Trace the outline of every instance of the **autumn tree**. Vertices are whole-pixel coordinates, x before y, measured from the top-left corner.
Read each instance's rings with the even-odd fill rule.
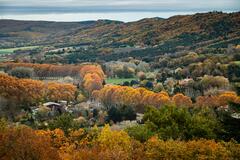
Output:
[[[75,99],[75,94],[77,90],[76,87],[71,84],[65,84],[53,82],[50,82],[46,84],[46,99],[49,101],[55,101],[62,100],[71,101]]]
[[[152,105],[158,107],[160,107],[164,105],[171,104],[171,100],[169,96],[166,92],[163,92],[155,93],[146,89],[142,88],[138,88],[136,89],[131,87],[125,86],[107,85],[97,93],[96,99],[101,102],[108,108],[112,106],[129,106],[133,107],[135,111],[142,112],[144,111],[144,106],[148,105]]]
[[[22,159],[31,160],[29,159],[49,160],[59,160],[60,158],[56,149],[52,146],[50,142],[50,138],[36,134],[35,131],[25,126],[20,126],[18,127],[12,127],[8,128],[4,131],[0,131],[0,159],[4,159],[8,160],[13,159],[19,160]]]
[[[211,76],[205,75],[200,82],[200,83],[202,87],[203,91],[207,91],[206,90],[211,88],[224,89],[228,89],[229,85],[230,85],[228,79],[222,76]]]
[[[43,82],[29,79],[20,79],[9,76],[4,74],[0,74],[0,95],[8,99],[10,99],[14,100],[19,103],[24,104],[33,104],[41,100],[44,96],[44,84]]]
[[[196,98],[196,102],[195,106],[206,107],[206,106],[211,107],[217,108],[223,106],[225,106],[232,102],[235,103],[240,104],[240,99],[235,92],[230,91],[226,91],[226,92],[221,93],[218,95],[202,96],[200,96]]]
[[[93,73],[89,73],[85,75],[83,81],[83,86],[86,91],[87,91],[90,96],[91,94],[94,90],[99,90],[103,87],[102,82],[103,84],[103,79],[100,79],[102,78],[98,76],[100,75]]]
[[[190,97],[184,96],[183,94],[179,93],[175,95],[172,97],[172,99],[176,106],[182,106],[191,107],[192,106],[192,102]]]
[[[32,104],[36,104],[42,101],[47,99],[52,101],[65,100],[69,101],[74,100],[75,97],[76,87],[70,84],[63,84],[54,82],[50,82],[46,84],[44,82],[36,80],[26,79],[20,79],[9,76],[5,74],[0,74],[0,95],[8,100],[11,100],[15,102],[20,105],[26,106],[26,107]]]
[[[30,78],[34,76],[34,72],[32,68],[20,67],[15,67],[17,68],[13,68],[13,69],[9,71],[9,74],[15,77],[20,78]]]
[[[103,88],[104,76],[105,76],[103,72],[101,67],[97,65],[84,65],[80,70],[80,76],[83,81],[83,88],[87,91],[90,96],[94,90],[98,90],[102,88]]]
[[[127,133],[123,131],[112,131],[109,126],[110,125],[106,125],[102,130],[98,137],[97,141],[100,146],[101,152],[103,152],[107,158],[108,159],[128,159],[130,155],[129,156],[129,151],[131,148],[131,140]]]
[[[146,145],[146,159],[150,160],[159,159],[184,159],[188,160],[195,159],[221,159],[219,160],[231,159],[232,157],[229,153],[229,152],[228,148],[227,148],[220,143],[218,143],[213,140],[203,140],[205,139],[189,141],[188,142],[176,140],[176,141],[171,140],[165,141],[161,140],[156,137],[153,137],[147,141],[145,145]]]
[[[227,91],[229,92],[225,92],[219,95],[219,102],[221,106],[227,105],[227,104],[231,102],[235,103],[240,104],[240,99],[235,92]]]
[[[34,70],[35,76],[42,78],[49,77],[67,77],[65,76],[77,77],[79,73],[79,71],[82,67],[82,65],[61,65],[43,64],[25,63],[16,63],[8,62],[6,63],[0,63],[0,66],[7,72],[11,70],[15,70],[15,68],[29,68]]]

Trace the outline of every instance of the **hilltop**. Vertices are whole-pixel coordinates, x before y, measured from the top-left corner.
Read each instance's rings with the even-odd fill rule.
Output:
[[[91,46],[97,49],[107,49],[108,56],[121,52],[115,52],[116,48],[131,47],[143,51],[138,54],[131,50],[127,52],[128,56],[145,56],[149,54],[153,56],[168,53],[175,52],[179,50],[193,50],[205,48],[219,48],[226,47],[230,44],[239,44],[240,40],[240,12],[231,13],[213,12],[207,13],[199,13],[192,15],[173,16],[167,19],[159,18],[150,18],[139,20],[140,21],[126,23],[118,21],[104,20],[80,22],[58,22],[36,21],[26,21],[4,20],[0,20],[0,40],[2,48],[15,47],[30,45],[48,45],[65,47],[72,46],[86,45]],[[119,58],[123,57],[126,55],[122,54],[116,56]],[[96,50],[102,55],[101,50]]]

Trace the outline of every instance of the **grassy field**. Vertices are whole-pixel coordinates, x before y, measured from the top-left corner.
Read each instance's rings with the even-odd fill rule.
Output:
[[[14,48],[0,49],[0,54],[10,54],[17,50],[33,49],[38,47],[40,46],[28,46],[24,47],[20,47]]]
[[[240,65],[240,61],[234,61],[234,63],[238,64],[239,65]]]
[[[131,82],[129,81],[136,80],[138,79],[136,78],[108,78],[107,80],[106,78],[106,83],[109,84],[121,84],[126,81]]]

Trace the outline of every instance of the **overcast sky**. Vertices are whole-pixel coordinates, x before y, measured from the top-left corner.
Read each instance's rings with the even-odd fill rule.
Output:
[[[174,15],[181,14],[193,14],[198,12],[219,11],[231,12],[240,11],[240,0],[0,0],[0,19],[13,19],[40,20],[46,20],[67,21],[71,21],[105,19],[110,19],[126,21],[132,21],[144,18],[156,16],[157,17],[167,18]]]
[[[166,9],[177,10],[196,10],[194,9],[203,10],[239,10],[240,6],[240,0],[0,0],[0,6],[29,6],[38,7],[42,6],[47,7],[45,6],[52,7],[84,7],[88,6],[88,7],[92,6],[97,7],[95,6],[102,7],[111,7],[116,8],[121,7],[119,8],[125,7],[130,8],[141,9],[152,8],[162,10],[160,9],[168,10]]]

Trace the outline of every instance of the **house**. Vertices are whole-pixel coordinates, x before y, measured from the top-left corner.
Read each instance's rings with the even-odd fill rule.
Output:
[[[60,113],[61,115],[64,111],[64,109],[62,105],[58,103],[52,102],[49,102],[45,103],[42,105],[51,109],[51,111]]]
[[[188,85],[190,82],[195,81],[191,78],[187,78],[179,81],[179,85],[184,86],[184,85]]]

